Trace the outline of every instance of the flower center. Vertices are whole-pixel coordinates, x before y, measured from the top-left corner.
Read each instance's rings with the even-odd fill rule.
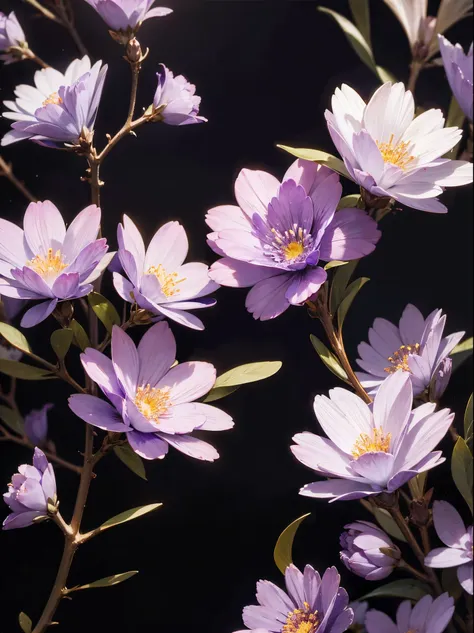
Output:
[[[371,435],[363,433],[361,434],[355,443],[352,452],[352,454],[356,459],[366,453],[375,452],[381,452],[388,453],[390,445],[391,437],[390,433],[385,434],[380,426],[379,428],[374,428]]]
[[[68,266],[63,261],[63,257],[60,250],[53,252],[53,248],[49,248],[46,256],[37,255],[25,264],[39,274],[42,278],[46,278],[57,275]]]
[[[63,103],[63,99],[59,96],[57,92],[52,92],[54,93],[50,94],[48,98],[43,101],[42,106],[46,106],[50,104],[59,105]]]
[[[309,604],[305,601],[303,609],[297,609],[290,613],[288,613],[287,622],[283,627],[281,633],[316,633],[320,623],[317,611],[311,612]]]
[[[293,241],[288,244],[283,250],[286,260],[293,260],[300,256],[304,252],[304,247],[301,242]]]
[[[170,406],[170,397],[169,393],[170,389],[166,387],[162,389],[152,388],[151,388],[149,384],[139,387],[137,390],[134,402],[138,409],[144,417],[157,423],[159,423],[159,417],[167,412]]]
[[[420,345],[418,342],[417,344],[404,346],[403,344],[391,357],[388,357],[388,360],[391,364],[391,366],[385,368],[384,371],[388,373],[394,373],[398,370],[402,369],[401,370],[409,372],[411,371],[408,362],[410,355],[419,355]]]
[[[301,228],[295,223],[292,228],[283,232],[274,228],[270,229],[273,236],[272,248],[277,250],[281,259],[285,261],[292,262],[300,258],[311,244],[311,236],[306,229]]]
[[[170,297],[178,294],[181,290],[176,286],[187,279],[185,278],[178,279],[178,273],[175,272],[171,273],[167,273],[163,266],[160,264],[157,266],[151,266],[148,270],[146,274],[150,274],[155,275],[159,282],[161,287],[161,290],[166,297]]]
[[[403,170],[406,170],[410,164],[415,160],[415,157],[410,154],[409,149],[409,142],[400,142],[394,146],[394,134],[392,134],[388,143],[382,143],[376,142],[379,149],[382,155],[384,162],[390,163],[398,167]]]

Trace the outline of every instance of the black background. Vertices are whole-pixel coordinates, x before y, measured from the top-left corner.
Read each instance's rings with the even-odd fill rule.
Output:
[[[338,534],[349,519],[366,518],[360,505],[348,502],[330,505],[297,496],[299,486],[313,480],[313,473],[294,460],[288,448],[295,431],[317,430],[311,401],[337,383],[324,368],[309,343],[309,332],[322,333],[303,308],[293,308],[273,322],[257,323],[244,309],[245,290],[220,289],[217,307],[201,312],[207,328],[201,334],[173,324],[180,360],[197,359],[212,361],[220,372],[244,362],[281,359],[284,365],[280,373],[269,381],[247,387],[218,403],[236,419],[235,430],[211,436],[222,457],[214,464],[200,463],[172,450],[163,462],[147,463],[148,483],[134,476],[113,456],[99,464],[86,509],[84,527],[88,530],[120,511],[157,500],[165,506],[152,515],[114,529],[81,548],[73,564],[69,586],[136,568],[141,574],[115,588],[79,593],[58,608],[59,630],[68,633],[158,631],[165,633],[230,633],[241,627],[241,607],[254,602],[254,586],[259,577],[282,581],[272,559],[272,549],[281,530],[302,513],[313,512],[300,531],[295,546],[295,560],[300,566],[308,562],[321,569],[338,562]],[[375,76],[360,62],[333,21],[316,11],[317,2],[170,0],[174,15],[148,21],[140,33],[141,44],[151,49],[140,80],[138,104],[146,107],[152,100],[159,61],[196,83],[208,124],[181,128],[157,125],[139,129],[137,138],[124,139],[106,161],[102,175],[106,183],[102,195],[104,233],[115,248],[115,231],[123,213],[129,214],[148,237],[164,222],[176,218],[185,225],[191,242],[189,261],[214,261],[206,245],[204,215],[208,207],[233,202],[233,182],[241,167],[263,168],[280,177],[292,161],[275,143],[318,148],[334,152],[322,115],[336,86],[348,81],[366,99],[378,85]],[[397,321],[406,303],[413,302],[426,314],[438,306],[448,312],[448,332],[465,329],[471,334],[472,194],[471,186],[443,194],[450,211],[445,217],[404,209],[383,221],[383,236],[375,253],[361,263],[358,272],[372,278],[355,303],[344,328],[350,358],[376,316]],[[1,534],[0,561],[3,606],[0,627],[2,633],[18,631],[17,614],[23,610],[36,621],[49,594],[61,552],[61,534],[51,523]],[[69,222],[88,202],[88,186],[80,181],[85,165],[80,158],[24,142],[1,151],[39,199],[53,199]],[[110,65],[97,125],[96,142],[101,147],[106,133],[118,130],[126,115],[130,76],[119,45],[112,41],[103,22],[85,2],[74,0],[79,30],[92,57],[105,59]],[[55,400],[50,429],[60,453],[79,464],[84,425],[65,406],[68,388],[56,382],[19,384],[21,411]],[[41,57],[62,70],[77,53],[64,29],[39,17],[26,5],[2,1],[2,10],[16,9],[31,46]],[[410,52],[403,31],[387,7],[380,1],[372,3],[374,47],[378,62],[406,81]],[[448,107],[450,94],[443,69],[427,70],[419,82],[417,98],[424,107]],[[444,402],[461,415],[470,390],[473,366],[467,363],[453,378]],[[26,62],[1,68],[1,98],[11,100],[14,84],[32,83],[33,63]],[[26,201],[4,178],[0,180],[1,216],[21,223]],[[0,480],[4,488],[18,464],[30,460],[30,452],[13,445],[1,444]],[[77,475],[56,469],[63,516],[69,518],[77,483]],[[53,358],[47,344],[55,324],[50,320],[27,334],[35,349]],[[459,494],[449,488],[448,467],[441,467],[431,476],[441,487],[437,498],[450,498],[463,509]],[[343,582],[354,598],[371,588],[342,568]],[[469,44],[470,25],[467,21],[451,30],[452,39]],[[345,0],[330,0],[331,8],[348,13]],[[346,194],[355,191],[353,184],[344,182]],[[4,119],[1,134],[9,128]]]

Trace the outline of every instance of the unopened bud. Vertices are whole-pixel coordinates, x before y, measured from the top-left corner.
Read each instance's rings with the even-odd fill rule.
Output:
[[[142,50],[139,41],[134,37],[128,41],[126,50],[127,58],[131,63],[139,63],[142,59]]]
[[[440,364],[430,385],[429,394],[430,401],[434,402],[438,402],[443,395],[449,383],[451,376],[453,363],[451,358],[447,357]]]

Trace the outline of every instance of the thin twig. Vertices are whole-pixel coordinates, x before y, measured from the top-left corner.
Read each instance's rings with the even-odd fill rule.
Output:
[[[0,176],[4,176],[31,202],[37,202],[37,199],[26,187],[15,175],[13,172],[12,165],[7,163],[0,155]]]
[[[413,60],[410,66],[410,74],[407,89],[411,91],[414,96],[415,93],[416,85],[420,74],[424,67],[424,65],[422,62]]]

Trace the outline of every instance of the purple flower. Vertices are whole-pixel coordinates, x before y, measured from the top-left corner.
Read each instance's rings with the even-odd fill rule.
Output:
[[[153,111],[156,120],[162,121],[167,124],[178,126],[198,123],[207,122],[207,119],[198,115],[201,98],[195,94],[196,87],[187,81],[185,77],[181,75],[176,76],[163,64],[161,64],[161,71],[157,73],[158,83],[153,102]]]
[[[363,633],[365,630],[365,619],[368,608],[368,602],[364,601],[362,602],[354,601],[349,604],[349,608],[353,609],[354,615],[354,621],[349,630],[358,633]]]
[[[433,521],[438,536],[447,547],[434,549],[425,557],[425,565],[434,568],[442,568],[457,567],[457,575],[460,583],[467,593],[473,595],[473,526],[471,525],[466,529],[461,517],[455,508],[449,503],[445,501],[435,501],[433,507]]]
[[[375,610],[368,610],[365,622],[367,633],[443,633],[451,620],[454,612],[454,600],[446,592],[435,599],[428,595],[419,600],[413,608],[409,600],[402,602],[397,611],[396,625],[385,613]]]
[[[86,0],[99,14],[112,31],[130,31],[130,35],[138,29],[143,21],[155,17],[162,17],[172,13],[172,9],[162,7],[150,8],[156,0]]]
[[[19,57],[8,50],[11,48],[22,48],[26,46],[26,39],[23,31],[14,12],[12,11],[7,15],[0,11],[0,50],[6,54],[0,55],[0,60],[4,61],[7,64],[18,61]]]
[[[243,621],[247,629],[235,633],[247,633],[249,629],[255,633],[344,633],[353,621],[353,611],[348,606],[348,596],[346,590],[340,587],[340,577],[335,567],[328,568],[322,577],[310,565],[306,566],[303,573],[291,564],[285,571],[286,592],[269,581],[261,581],[257,583],[257,600],[260,606],[247,606],[243,612]]]
[[[219,457],[217,451],[210,445],[191,435],[194,430],[218,431],[233,428],[232,419],[218,408],[194,401],[206,394],[214,386],[216,375],[215,367],[205,362],[187,362],[174,366],[176,351],[175,339],[167,323],[162,321],[149,328],[136,348],[132,340],[121,328],[114,326],[111,345],[112,360],[91,347],[80,356],[86,372],[99,386],[112,404],[90,395],[77,394],[70,397],[69,406],[75,414],[88,423],[108,431],[126,433],[129,444],[136,453],[146,459],[162,459],[168,453],[168,444],[189,456],[202,460],[213,461]]]
[[[42,145],[58,148],[66,144],[77,144],[81,136],[93,131],[106,74],[108,68],[99,61],[91,68],[89,57],[74,60],[68,67],[64,75],[53,68],[48,68],[37,71],[34,76],[35,86],[19,85],[15,90],[16,100],[3,102],[11,111],[4,112],[3,117],[15,120],[11,129],[1,140],[2,147],[25,139],[29,139]]]
[[[456,127],[444,128],[445,120],[440,110],[431,109],[414,118],[415,108],[413,96],[410,91],[406,91],[402,83],[392,84],[387,82],[376,91],[367,105],[353,89],[346,85],[336,90],[332,100],[332,113],[328,109],[325,114],[331,138],[342,157],[351,178],[373,196],[392,198],[411,208],[437,213],[446,213],[448,208],[437,199],[446,187],[468,184],[473,181],[472,164],[441,158],[462,139],[462,130]]]
[[[349,570],[367,580],[374,581],[384,579],[391,574],[401,557],[401,553],[398,547],[394,544],[386,533],[375,524],[365,521],[356,521],[345,526],[346,532],[341,533],[340,544],[343,549],[340,553],[341,560]]]
[[[48,422],[47,413],[55,406],[51,403],[49,403],[44,405],[41,409],[36,410],[32,410],[24,417],[25,431],[26,435],[31,442],[36,445],[43,445],[46,443],[48,430]]]
[[[242,169],[235,183],[235,194],[239,206],[220,206],[210,210],[205,220],[214,232],[208,235],[210,247],[224,257],[211,267],[210,276],[219,284],[232,287],[252,287],[247,297],[246,306],[256,319],[267,320],[279,316],[291,305],[300,305],[316,294],[327,277],[325,270],[317,264],[321,261],[357,259],[372,252],[380,237],[377,225],[364,211],[353,208],[336,211],[342,190],[338,175],[327,168],[308,161],[298,160],[286,172],[282,184],[269,173]]]
[[[140,233],[132,220],[125,215],[123,223],[118,226],[117,236],[119,247],[118,255],[128,280],[117,272],[113,274],[114,285],[118,293],[124,300],[132,303],[161,317],[166,317],[193,329],[202,330],[204,326],[201,320],[187,311],[215,305],[215,300],[204,297],[217,289],[218,285],[209,279],[208,266],[202,263],[191,263],[183,264],[188,252],[188,240],[184,228],[177,222],[170,222],[162,226],[155,234],[146,250]]]
[[[438,367],[430,386],[429,393],[429,397],[430,401],[437,402],[441,399],[449,383],[452,374],[453,362],[449,356],[443,359]]]
[[[97,279],[108,264],[112,255],[107,253],[108,247],[105,239],[97,239],[101,215],[100,209],[94,205],[87,207],[77,215],[66,231],[65,223],[59,211],[51,201],[30,203],[25,213],[23,225],[24,231],[15,224],[0,218],[0,275],[0,295],[17,299],[47,300],[27,310],[21,321],[22,327],[32,327],[47,318],[53,311],[59,301],[76,299],[85,296],[93,290],[92,282]]]
[[[443,362],[463,337],[464,332],[458,332],[442,338],[447,316],[440,310],[434,310],[426,320],[415,306],[408,304],[404,310],[398,326],[382,318],[376,318],[368,335],[370,344],[363,342],[358,347],[359,357],[356,362],[365,372],[357,372],[357,376],[368,393],[375,394],[388,375],[400,370],[407,372],[412,382],[414,396],[418,396],[428,388],[433,380],[439,379],[439,371],[443,369]]]
[[[299,433],[293,439],[297,443],[290,448],[298,460],[321,475],[331,479],[306,485],[300,492],[303,496],[327,499],[334,501],[358,499],[367,496],[377,495],[384,491],[392,493],[418,474],[433,468],[445,461],[440,451],[432,452],[448,430],[454,416],[447,408],[436,412],[436,404],[426,403],[411,411],[413,398],[411,381],[405,372],[399,371],[385,380],[370,407],[360,398],[348,390],[336,388],[329,392],[330,398],[316,395],[314,409],[319,422],[329,439],[309,433]]]
[[[473,43],[470,47],[469,52],[465,54],[460,44],[452,45],[443,35],[438,35],[440,50],[449,84],[454,95],[465,115],[473,122],[473,76],[474,68]]]
[[[8,492],[2,496],[12,512],[6,518],[3,523],[4,530],[26,527],[41,519],[47,518],[52,511],[51,506],[57,506],[56,482],[53,467],[47,460],[44,454],[39,448],[35,448],[33,460],[33,465],[20,465],[18,473],[14,474],[8,488]]]

